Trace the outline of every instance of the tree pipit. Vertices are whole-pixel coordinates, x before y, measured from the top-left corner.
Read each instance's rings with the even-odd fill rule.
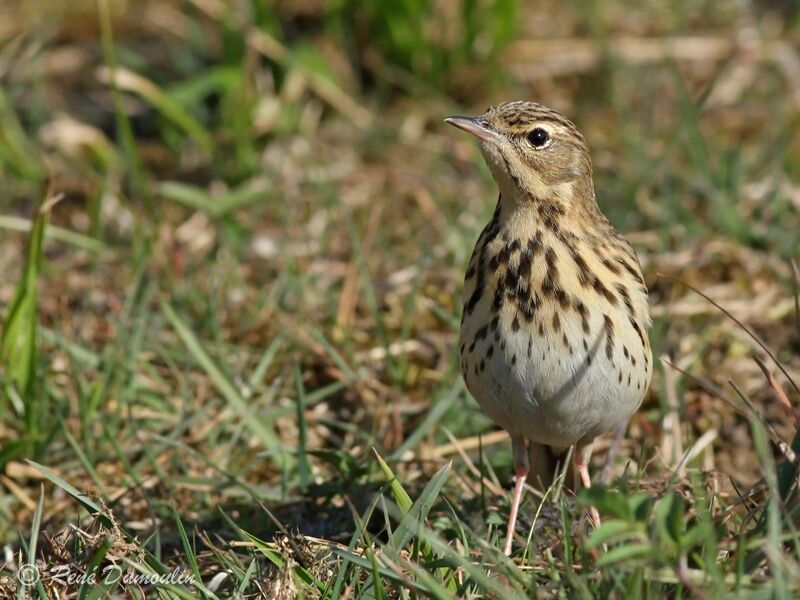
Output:
[[[493,216],[480,235],[466,272],[460,343],[461,370],[468,389],[488,415],[510,434],[516,478],[504,550],[509,555],[525,478],[533,485],[547,487],[552,483],[558,457],[573,445],[575,465],[584,487],[591,486],[588,464],[594,437],[623,426],[641,404],[652,375],[652,357],[648,336],[648,294],[634,250],[613,228],[596,203],[590,156],[584,139],[573,123],[546,107],[530,102],[510,102],[491,107],[482,117],[449,117],[445,121],[474,135],[501,193]]]

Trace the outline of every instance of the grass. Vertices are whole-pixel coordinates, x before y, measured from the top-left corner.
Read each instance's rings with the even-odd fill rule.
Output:
[[[30,1],[0,21],[0,210],[0,597],[329,598],[578,598],[795,597],[800,587],[797,480],[800,331],[798,257],[800,155],[795,64],[798,15],[765,6],[715,3],[546,2],[534,9],[501,0],[397,3],[391,12],[346,1],[323,4],[150,0],[137,9],[101,0],[52,11],[47,2]],[[455,353],[463,272],[475,239],[493,210],[494,186],[475,146],[440,124],[446,114],[479,112],[492,101],[534,97],[575,119],[592,147],[598,198],[606,214],[636,245],[652,295],[654,349],[663,360],[611,466],[610,484],[573,496],[555,488],[541,503],[528,494],[511,560],[500,553],[512,474],[510,444],[463,389]],[[579,517],[589,504],[598,507],[604,524],[592,532]],[[603,440],[591,469],[601,471],[610,441]],[[29,588],[18,583],[33,565],[42,578]]]

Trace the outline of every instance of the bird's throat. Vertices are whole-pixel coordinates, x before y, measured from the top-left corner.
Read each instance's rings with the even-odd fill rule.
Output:
[[[601,215],[595,199],[591,180],[587,185],[581,180],[551,185],[535,185],[525,186],[514,183],[500,186],[500,197],[498,201],[498,218],[501,226],[524,224],[534,228],[538,222],[548,228],[558,222],[575,229],[589,228],[593,229],[595,225],[608,222]]]

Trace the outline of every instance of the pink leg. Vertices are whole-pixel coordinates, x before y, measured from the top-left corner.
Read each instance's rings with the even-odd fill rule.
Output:
[[[524,438],[520,437],[518,438],[512,438],[512,449],[515,472],[515,484],[508,524],[507,533],[503,551],[506,556],[510,556],[512,546],[512,542],[519,506],[521,502],[524,487],[529,471],[529,465],[528,454]]]
[[[585,488],[591,488],[591,481],[588,468],[588,465],[592,450],[592,444],[582,446],[578,445],[575,449],[575,457],[574,462],[582,483]],[[600,517],[596,508],[592,506],[589,511],[593,526],[596,530],[600,525]]]
[[[624,423],[615,431],[612,443],[608,451],[601,471],[597,479],[599,484],[604,485],[609,477],[613,461],[620,448],[628,424]]]

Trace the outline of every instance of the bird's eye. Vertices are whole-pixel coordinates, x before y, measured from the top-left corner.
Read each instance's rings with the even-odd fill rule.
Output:
[[[540,127],[537,127],[530,132],[527,137],[528,141],[536,148],[541,148],[547,143],[549,139],[549,135],[546,130]]]

